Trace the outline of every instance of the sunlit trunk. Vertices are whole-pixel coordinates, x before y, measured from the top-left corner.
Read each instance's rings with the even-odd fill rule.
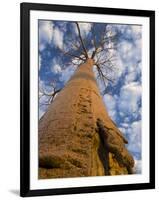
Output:
[[[49,107],[48,110],[39,122],[39,178],[68,177],[97,176],[123,174],[131,173],[131,169],[133,165],[133,159],[126,149],[124,143],[124,139],[114,122],[110,118],[107,112],[95,80],[93,70],[93,59],[88,59],[85,64],[80,65],[72,77],[69,81],[57,96],[53,102]],[[102,124],[105,131],[102,133]],[[100,119],[100,123],[96,122]]]

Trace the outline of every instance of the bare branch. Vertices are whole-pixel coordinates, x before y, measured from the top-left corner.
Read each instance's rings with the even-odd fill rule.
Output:
[[[116,35],[112,35],[112,34],[111,32],[106,30],[107,29],[103,29],[102,34],[101,32],[100,43],[99,42],[98,47],[95,40],[95,37],[94,30],[92,30],[93,40],[95,50],[93,52],[91,57],[92,59],[96,56],[94,55],[101,53],[103,51],[107,51],[112,49],[116,49],[115,48],[111,46],[112,47],[105,47],[105,44],[110,41],[113,41],[116,37]],[[109,32],[111,33],[109,34],[111,35],[107,36]]]
[[[55,93],[52,94],[51,103],[52,103],[57,93],[58,93],[62,90],[60,89],[57,90],[53,92]]]
[[[116,50],[116,48],[112,47],[107,48],[109,47],[107,47],[103,48],[105,47],[101,48],[98,48],[98,51],[96,51],[97,54],[101,53],[103,51]]]
[[[75,22],[77,26],[79,37],[82,47],[85,53],[86,59],[88,58],[88,54],[83,41],[80,30],[78,22]]]
[[[59,49],[63,54],[77,58],[84,61],[86,60],[84,59],[79,56],[73,54],[69,52],[65,52],[63,49],[59,48]]]
[[[80,48],[80,44],[79,44],[76,42],[76,43],[72,42],[72,44],[71,44],[74,49],[74,50],[78,50]],[[76,43],[77,43],[77,44]]]
[[[101,37],[99,47],[102,47],[103,49],[104,45],[104,42],[103,42],[107,31],[106,30],[105,28],[102,32],[101,36],[100,39]]]
[[[101,71],[98,65],[97,69],[99,78],[102,80],[105,87],[106,89],[106,85],[103,75],[102,77]]]
[[[52,96],[52,93],[49,93],[45,92],[41,87],[39,90],[41,93],[41,97],[44,96]]]
[[[98,72],[101,76],[102,79],[104,83],[105,84],[105,80],[112,82],[114,81],[112,80],[105,75],[103,73],[99,65],[97,64],[96,64]],[[107,85],[105,85],[105,86],[106,86]]]
[[[41,99],[41,97],[46,96],[47,98],[47,103],[46,101],[39,104],[42,105],[50,105],[53,101],[55,97],[57,94],[58,93],[62,90],[60,89],[56,89],[56,85],[55,82],[53,82],[50,84],[52,87],[52,92],[48,93],[46,91],[45,92],[43,88],[40,88],[39,91],[40,91],[42,95],[38,97],[40,98],[38,99]]]
[[[114,56],[113,54],[112,56],[108,58],[103,60],[103,61],[97,63],[98,65],[102,65],[108,62],[109,62],[113,61],[111,60]]]

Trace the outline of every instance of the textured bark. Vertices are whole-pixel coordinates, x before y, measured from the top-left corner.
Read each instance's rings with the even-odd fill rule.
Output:
[[[109,117],[104,104],[100,95],[92,69],[93,63],[93,59],[87,59],[86,63],[79,66],[75,73],[63,89],[57,96],[53,102],[49,107],[48,110],[39,122],[39,178],[75,177],[88,176],[94,176],[111,175],[132,173],[132,168],[134,163],[132,157],[126,149],[124,144],[126,141],[113,121]]]

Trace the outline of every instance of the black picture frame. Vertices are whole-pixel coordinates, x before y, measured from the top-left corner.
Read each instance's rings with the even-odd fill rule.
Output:
[[[20,194],[23,197],[33,196],[48,195],[70,194],[83,193],[93,193],[98,192],[117,191],[130,190],[151,189],[155,188],[155,11],[145,10],[118,9],[116,8],[89,7],[78,6],[64,5],[59,5],[27,3],[21,3],[20,7],[20,11],[21,15],[20,17],[21,33],[21,52],[20,56],[21,62],[20,61],[21,72],[20,76],[21,76],[20,88],[21,98],[21,110],[20,117],[21,121],[20,123],[21,127],[20,129],[21,133],[20,146]],[[150,179],[148,183],[125,184],[119,185],[111,185],[93,186],[81,187],[65,188],[39,189],[31,190],[30,187],[30,128],[29,130],[30,124],[30,68],[30,10],[43,11],[56,11],[65,12],[88,13],[99,14],[131,16],[145,17],[149,17],[150,29],[149,36],[150,46],[150,62],[149,64],[150,68],[150,72],[149,76],[150,80],[150,114],[149,118],[150,124],[149,136],[150,140],[149,142],[150,148]]]

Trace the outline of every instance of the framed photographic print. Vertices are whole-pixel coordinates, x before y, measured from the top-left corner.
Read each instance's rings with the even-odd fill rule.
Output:
[[[21,3],[21,10],[21,186],[21,196],[27,196],[97,192],[127,190],[150,189],[155,188],[155,11],[110,8],[55,5],[27,3]]]

